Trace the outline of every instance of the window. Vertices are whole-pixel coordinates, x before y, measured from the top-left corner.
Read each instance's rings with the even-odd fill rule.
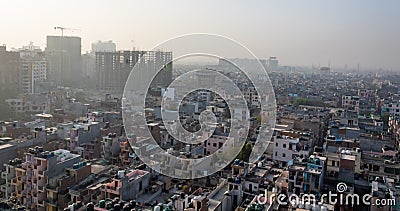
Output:
[[[286,144],[283,144],[283,148],[286,148]]]
[[[278,152],[275,152],[275,156],[278,156],[277,153]]]
[[[216,147],[218,145],[215,143],[213,143],[213,147]]]
[[[282,157],[286,157],[286,154],[284,153],[282,153]]]
[[[278,147],[278,143],[276,143],[275,146]]]

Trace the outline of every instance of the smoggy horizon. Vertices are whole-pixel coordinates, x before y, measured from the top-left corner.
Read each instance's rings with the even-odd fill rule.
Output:
[[[91,43],[101,40],[106,41],[111,40],[115,42],[118,50],[149,49],[164,41],[180,35],[200,32],[218,34],[232,38],[250,48],[259,58],[278,57],[280,64],[298,66],[332,66],[338,68],[356,69],[358,65],[363,69],[377,70],[381,69],[400,70],[400,63],[398,59],[400,30],[400,14],[396,10],[400,5],[398,1],[345,1],[325,2],[313,1],[307,4],[294,1],[278,2],[238,2],[224,1],[218,2],[204,1],[200,3],[180,1],[169,2],[155,1],[146,2],[124,1],[108,2],[88,1],[71,4],[66,1],[56,1],[43,0],[34,2],[8,1],[0,21],[3,28],[0,38],[0,44],[5,44],[7,49],[20,48],[32,41],[35,45],[45,48],[47,35],[61,35],[61,31],[53,28],[59,26],[76,30],[64,30],[64,36],[77,36],[82,38],[82,53],[90,51]]]

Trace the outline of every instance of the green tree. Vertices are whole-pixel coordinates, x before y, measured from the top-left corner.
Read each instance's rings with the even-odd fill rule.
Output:
[[[243,160],[247,162],[248,162],[252,149],[252,147],[251,143],[246,143],[240,152],[237,157],[237,159]]]

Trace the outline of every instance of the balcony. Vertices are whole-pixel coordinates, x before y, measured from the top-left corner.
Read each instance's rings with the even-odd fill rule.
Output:
[[[6,192],[7,186],[5,185],[1,185],[0,188],[2,192]]]
[[[38,200],[37,205],[40,206],[44,207],[46,203],[46,201],[42,199],[40,200]]]
[[[47,198],[45,201],[47,204],[48,205],[55,207],[59,206],[58,205],[58,203],[56,199]]]
[[[36,189],[40,192],[45,192],[46,189],[44,185],[42,186],[38,186],[38,189]]]
[[[38,171],[45,171],[46,169],[46,165],[39,165],[37,168]]]
[[[106,192],[115,194],[119,195],[119,188],[111,186],[106,186],[105,191]]]
[[[39,175],[44,177],[46,175],[47,171],[43,171],[39,170],[38,172],[38,176]]]
[[[106,186],[106,190],[115,190],[113,191],[117,190],[117,187],[113,186]]]
[[[58,191],[59,188],[53,185],[51,185],[47,184],[45,187],[45,189],[55,192],[59,192]]]
[[[7,179],[7,177],[8,173],[6,172],[2,172],[1,174],[1,178],[6,179]]]

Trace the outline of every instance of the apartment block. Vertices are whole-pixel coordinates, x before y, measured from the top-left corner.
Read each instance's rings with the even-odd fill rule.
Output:
[[[142,74],[143,79],[151,79],[159,69],[162,69],[155,79],[153,84],[156,86],[167,86],[172,80],[172,62],[168,63],[172,60],[172,52],[150,51],[119,51],[115,52],[96,52],[96,70],[98,81],[98,88],[102,90],[113,91],[121,91],[124,89],[126,81],[130,73],[130,72],[137,63],[149,71]],[[132,86],[139,86],[143,87],[148,84],[135,84]]]
[[[15,52],[7,51],[5,45],[1,46],[0,47],[0,93],[15,94],[16,94],[20,91],[19,88],[19,77],[21,64],[19,52]]]
[[[12,183],[13,177],[14,179],[16,175],[15,170],[16,167],[21,167],[22,161],[21,159],[16,158],[12,160],[11,160],[7,163],[4,164],[5,169],[2,173],[1,171],[1,177],[5,182],[5,183],[1,185],[1,190],[3,197],[3,198],[7,199],[15,192],[15,188],[13,184]]]
[[[25,162],[22,163],[21,168],[15,168],[15,177],[12,182],[15,186],[15,191],[13,194],[18,200],[22,204],[28,209],[41,210],[46,210],[48,195],[47,188],[52,188],[49,185],[51,180],[61,174],[65,168],[71,167],[75,164],[79,162],[81,158],[80,155],[73,154],[69,151],[60,149],[51,152],[45,151],[39,147],[29,149],[25,156]]]
[[[288,136],[278,136],[274,138],[273,160],[279,161],[280,162],[280,166],[286,166],[289,161],[293,161],[294,158],[299,157],[303,157],[301,158],[308,156],[310,152],[310,148],[307,142],[302,141],[298,138],[292,138]]]

